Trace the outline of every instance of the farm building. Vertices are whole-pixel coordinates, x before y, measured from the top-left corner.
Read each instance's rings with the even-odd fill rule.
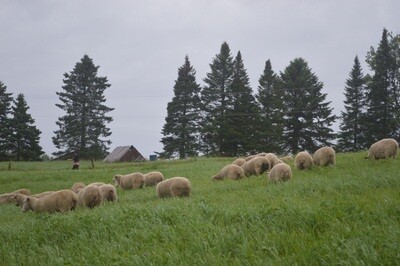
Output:
[[[146,161],[146,160],[135,147],[131,145],[132,146],[120,146],[115,148],[103,161],[106,162],[121,162],[142,161]]]

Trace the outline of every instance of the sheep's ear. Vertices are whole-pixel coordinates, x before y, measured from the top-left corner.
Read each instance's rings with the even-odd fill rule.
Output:
[[[15,194],[11,196],[10,199],[16,199],[17,198],[17,194],[16,196]]]

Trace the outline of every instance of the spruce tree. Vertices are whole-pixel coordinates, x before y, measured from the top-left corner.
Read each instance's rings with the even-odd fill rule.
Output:
[[[12,97],[12,93],[6,93],[7,88],[4,83],[0,81],[0,135],[0,160],[5,160],[9,159],[9,154],[11,146],[10,145],[10,139],[12,131],[10,129],[10,120],[11,104],[13,99]]]
[[[114,109],[103,105],[106,100],[104,94],[105,90],[111,86],[108,82],[107,77],[99,77],[97,74],[99,67],[94,65],[93,60],[86,55],[81,59],[70,73],[65,73],[63,81],[62,92],[56,92],[59,98],[62,103],[55,105],[67,113],[63,116],[58,118],[56,123],[59,128],[52,139],[54,144],[60,151],[53,154],[59,156],[70,155],[73,151],[77,150],[83,159],[100,159],[107,155],[108,146],[112,142],[106,138],[111,135],[110,129],[105,125],[114,119],[106,114]]]
[[[17,161],[40,161],[40,156],[44,153],[39,143],[41,131],[37,129],[35,125],[34,126],[35,121],[28,112],[29,108],[26,102],[23,94],[19,94],[14,101],[14,105],[11,112],[12,116],[11,120],[10,127],[12,131],[11,142],[12,143],[11,154],[12,158]]]
[[[160,153],[160,156],[168,158],[179,156],[180,160],[190,156],[194,156],[198,154],[199,150],[199,124],[201,116],[200,86],[196,81],[196,72],[188,59],[190,58],[186,55],[184,64],[178,69],[178,76],[174,86],[174,96],[171,102],[168,103],[167,108],[167,116],[163,128],[162,133],[164,137],[161,140],[164,146],[164,152]]]
[[[217,54],[210,65],[211,72],[207,73],[204,81],[206,84],[201,91],[201,98],[203,105],[202,138],[202,151],[208,155],[223,155],[223,148],[230,136],[226,133],[227,121],[226,111],[232,107],[232,95],[230,91],[233,75],[233,60],[228,43],[224,42],[221,46],[219,54]]]
[[[338,137],[338,148],[342,151],[358,151],[367,147],[365,133],[367,129],[365,126],[366,122],[365,120],[366,112],[366,79],[362,72],[362,69],[357,55],[354,60],[354,64],[350,72],[349,77],[346,81],[345,93],[344,94],[346,98],[344,102],[345,106],[345,112],[341,111],[341,118],[340,131]]]
[[[395,84],[396,60],[393,56],[393,52],[390,45],[388,32],[385,28],[383,31],[381,40],[377,49],[376,50],[372,47],[367,56],[367,62],[373,72],[371,80],[368,85],[367,99],[368,129],[367,133],[369,145],[378,140],[385,138],[397,136],[399,129],[399,106],[398,102],[399,98],[399,91]]]
[[[261,120],[262,118],[261,127],[262,127],[261,131],[262,133],[259,138],[261,150],[266,152],[281,153],[283,140],[282,141],[283,125],[283,95],[282,90],[279,90],[279,77],[272,69],[271,61],[267,59],[263,73],[259,79],[258,93],[257,93],[256,97],[261,106]]]
[[[306,150],[313,152],[319,147],[323,145],[332,145],[332,141],[335,137],[333,131],[330,127],[336,118],[332,113],[332,108],[329,107],[330,102],[325,102],[326,94],[321,92],[323,87],[323,83],[319,81],[317,76],[312,71],[305,60],[301,58],[295,58],[290,64],[281,74],[281,85],[284,92],[284,108],[285,112],[284,119],[284,129],[283,136],[286,141],[285,146],[285,150],[295,153],[299,151]]]
[[[221,147],[222,154],[226,156],[242,156],[248,154],[248,153],[253,154],[259,150],[259,135],[261,131],[260,124],[260,109],[252,93],[253,93],[240,51],[239,51],[234,61],[233,76],[232,82],[230,86],[230,92],[232,96],[232,106],[226,110],[227,123],[224,132],[226,135],[226,140]]]

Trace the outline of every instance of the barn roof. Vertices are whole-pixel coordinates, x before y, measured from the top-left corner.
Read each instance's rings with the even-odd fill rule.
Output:
[[[115,148],[103,161],[106,162],[121,162],[140,161],[147,161],[133,145],[130,146],[120,146]]]

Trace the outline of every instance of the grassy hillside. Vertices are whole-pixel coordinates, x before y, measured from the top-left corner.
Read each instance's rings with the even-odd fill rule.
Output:
[[[65,214],[38,214],[31,212],[23,213],[14,205],[0,205],[0,265],[44,265],[48,264],[131,265],[207,265],[328,264],[344,264],[391,265],[400,264],[400,159],[373,161],[364,159],[365,153],[337,154],[337,165],[329,168],[314,167],[311,171],[301,172],[293,169],[294,179],[288,183],[273,184],[268,183],[265,175],[237,181],[226,180],[218,182],[210,180],[225,164],[232,162],[233,158],[201,158],[184,161],[160,161],[137,164],[112,164],[96,163],[92,170],[90,162],[82,162],[80,171],[70,171],[71,162],[12,163],[10,172],[7,163],[0,163],[0,194],[26,187],[34,193],[71,187],[74,182],[81,181],[87,183],[95,181],[110,182],[113,176],[118,173],[161,171],[166,177],[183,176],[190,179],[194,191],[190,198],[157,199],[154,186],[132,191],[118,190],[119,202],[106,204],[94,209],[81,209]]]

